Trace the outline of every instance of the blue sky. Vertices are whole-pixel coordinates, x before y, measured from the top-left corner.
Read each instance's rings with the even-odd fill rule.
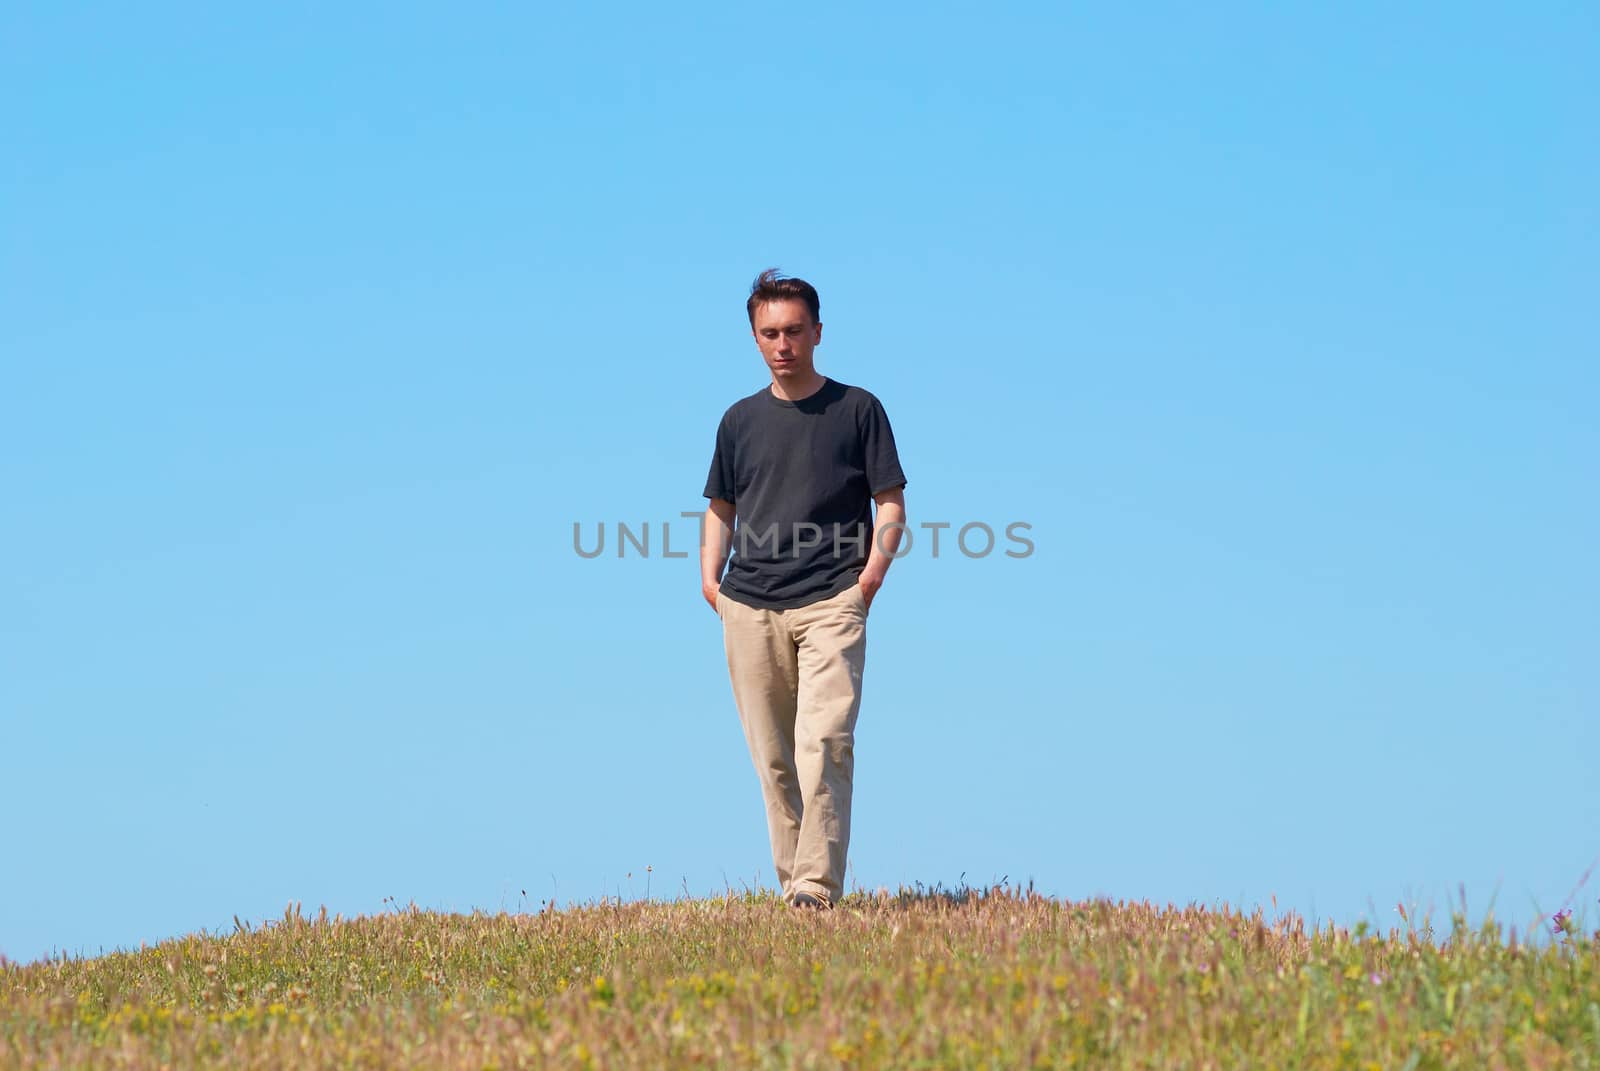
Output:
[[[291,899],[352,916],[399,902],[462,911],[646,894],[694,896],[773,881],[760,798],[693,559],[577,557],[572,524],[661,523],[697,507],[721,411],[766,381],[742,308],[751,277],[776,264],[822,292],[821,371],[879,395],[899,438],[911,522],[1032,524],[1033,556],[969,559],[914,543],[873,606],[848,888],[1027,879],[1049,894],[1264,906],[1393,927],[1401,900],[1447,916],[1459,894],[1519,925],[1557,909],[1600,851],[1596,660],[1600,591],[1594,306],[1600,157],[1592,123],[1600,17],[1569,5],[1141,6],[609,7],[556,13],[517,6],[7,7],[0,15],[0,517],[0,758],[6,790],[0,952],[15,960],[112,948],[279,914]],[[1600,916],[1592,881],[1574,905]]]

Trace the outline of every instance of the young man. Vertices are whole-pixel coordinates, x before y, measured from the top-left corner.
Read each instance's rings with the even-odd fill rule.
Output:
[[[812,360],[822,332],[818,294],[809,283],[768,270],[756,279],[746,305],[752,332],[770,375],[770,385],[732,405],[722,417],[704,495],[709,499],[701,554],[702,594],[721,618],[734,697],[763,793],[775,867],[785,898],[796,907],[829,908],[842,896],[850,828],[854,732],[861,700],[868,610],[881,587],[904,528],[903,475],[887,415],[872,393],[819,375]]]

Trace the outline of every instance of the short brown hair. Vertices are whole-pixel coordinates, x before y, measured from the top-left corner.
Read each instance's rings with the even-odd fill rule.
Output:
[[[752,285],[747,305],[747,313],[753,327],[755,309],[760,305],[775,301],[794,300],[803,301],[809,309],[813,323],[820,323],[820,299],[814,287],[802,279],[780,276],[778,269],[769,268],[758,276]]]

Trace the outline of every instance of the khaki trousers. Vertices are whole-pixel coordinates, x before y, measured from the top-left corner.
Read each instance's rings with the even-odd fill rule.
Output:
[[[717,597],[733,693],[765,802],[773,860],[785,899],[805,892],[837,903],[842,894],[850,830],[855,728],[860,705],[865,657],[867,608],[859,584],[852,583],[844,592],[804,607],[784,610],[755,609],[719,593]]]

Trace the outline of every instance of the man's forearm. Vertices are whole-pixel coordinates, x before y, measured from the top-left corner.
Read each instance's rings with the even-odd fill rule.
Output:
[[[702,590],[708,592],[720,586],[721,577],[731,548],[732,536],[732,520],[731,509],[721,509],[715,502],[705,513],[702,526],[701,555]]]
[[[897,488],[874,497],[877,506],[872,543],[867,561],[859,580],[869,605],[883,583],[904,535],[906,514],[902,489]]]
[[[886,574],[903,538],[906,515],[903,502],[886,502],[877,508],[874,526],[874,535],[865,571],[880,579]]]

